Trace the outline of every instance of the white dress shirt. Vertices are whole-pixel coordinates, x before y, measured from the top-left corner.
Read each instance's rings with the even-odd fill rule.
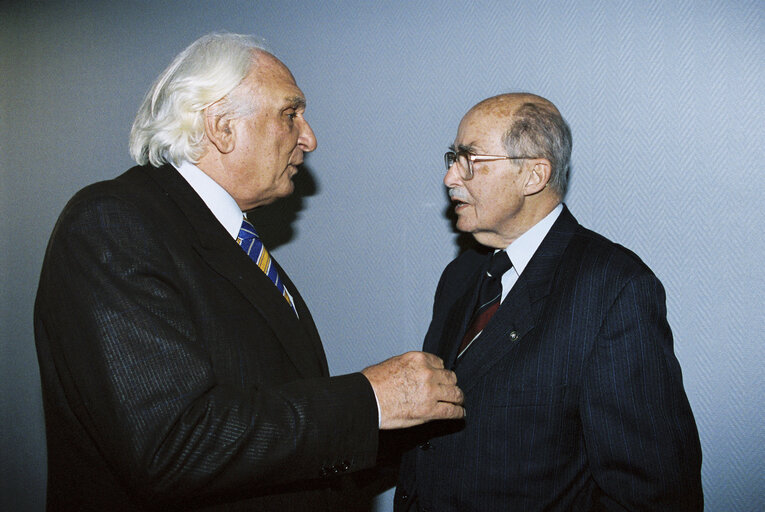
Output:
[[[562,204],[558,204],[551,212],[531,228],[514,241],[505,249],[512,263],[513,267],[502,275],[502,296],[501,301],[503,301],[507,295],[519,278],[519,277],[561,213],[563,208]]]
[[[208,175],[195,165],[184,160],[176,169],[195,191],[234,240],[238,237],[244,215],[231,195]]]
[[[233,197],[221,186],[197,166],[187,161],[183,161],[178,165],[173,164],[181,175],[195,191],[234,240],[236,240],[242,225],[244,214],[239,208]],[[285,285],[285,290],[290,300],[294,305],[294,299]]]

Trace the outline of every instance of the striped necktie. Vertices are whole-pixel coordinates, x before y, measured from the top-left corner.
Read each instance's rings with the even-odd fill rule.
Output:
[[[253,225],[245,218],[244,218],[236,241],[247,254],[270,279],[274,284],[295,313],[297,315],[296,309],[288,292],[285,287],[283,282],[270,255],[261,241]]]
[[[495,312],[499,309],[502,292],[501,279],[503,274],[513,266],[505,251],[498,251],[491,256],[489,268],[483,277],[475,310],[473,314],[471,323],[461,343],[458,354],[461,355],[483,330]]]

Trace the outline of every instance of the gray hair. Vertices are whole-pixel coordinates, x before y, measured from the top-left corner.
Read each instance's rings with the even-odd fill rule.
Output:
[[[557,110],[546,105],[527,101],[514,112],[510,126],[504,136],[503,142],[509,155],[518,155],[545,158],[551,162],[551,175],[548,184],[555,193],[562,199],[567,191],[572,143],[571,129]]]
[[[255,109],[254,103],[243,94],[236,94],[235,90],[252,68],[254,51],[266,51],[262,42],[251,36],[226,33],[212,33],[202,37],[183,50],[159,76],[146,95],[139,109],[131,129],[129,146],[131,157],[142,166],[148,162],[157,167],[165,163],[178,163],[184,160],[196,163],[205,151],[205,134],[204,121],[205,109],[220,101],[215,107],[216,113],[237,116],[249,115]]]

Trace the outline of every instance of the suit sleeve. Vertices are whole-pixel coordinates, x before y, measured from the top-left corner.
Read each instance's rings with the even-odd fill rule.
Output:
[[[240,493],[367,467],[374,464],[377,447],[377,412],[372,388],[362,374],[304,380],[262,390],[220,384],[216,379],[210,355],[216,340],[200,339],[189,306],[187,278],[164,243],[165,234],[159,220],[149,218],[127,200],[110,197],[70,204],[54,232],[41,277],[37,312],[50,343],[57,371],[70,407],[100,452],[135,494],[155,503]]]
[[[595,499],[598,510],[690,511],[704,509],[700,479],[701,452],[695,423],[683,387],[680,368],[673,352],[671,331],[666,320],[665,298],[662,286],[650,272],[646,271],[627,281],[608,310],[598,336],[586,373],[581,406],[586,448],[593,476],[601,492]]]

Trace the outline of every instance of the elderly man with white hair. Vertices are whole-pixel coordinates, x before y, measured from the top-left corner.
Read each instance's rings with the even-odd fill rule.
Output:
[[[373,466],[377,458],[379,430],[406,427],[437,419],[463,417],[462,395],[453,372],[446,370],[438,357],[418,352],[407,353],[349,375],[330,377],[319,334],[296,285],[270,255],[244,213],[289,195],[304,154],[316,149],[316,138],[304,116],[307,101],[287,67],[248,36],[212,33],[185,49],[157,79],[139,110],[131,133],[130,150],[139,165],[114,179],[85,187],[67,204],[53,232],[42,269],[35,311],[35,333],[42,378],[48,447],[48,509],[57,511],[230,510],[341,510],[342,474]]]

